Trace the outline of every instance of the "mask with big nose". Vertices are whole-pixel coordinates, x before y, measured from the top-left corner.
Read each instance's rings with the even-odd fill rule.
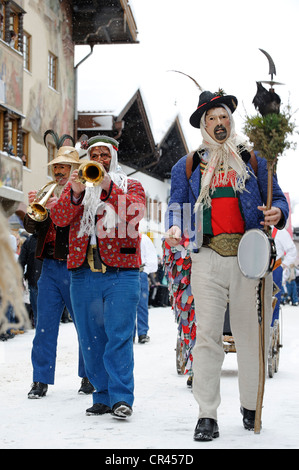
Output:
[[[205,119],[205,127],[207,132],[212,138],[218,142],[223,143],[229,137],[230,133],[230,121],[229,116],[226,110],[222,107],[216,107],[218,108],[213,108],[207,111]]]

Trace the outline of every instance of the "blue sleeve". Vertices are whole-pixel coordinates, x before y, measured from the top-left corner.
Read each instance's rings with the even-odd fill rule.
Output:
[[[186,160],[187,156],[185,156],[176,163],[172,169],[171,176],[171,190],[170,197],[167,210],[165,216],[165,230],[167,230],[174,225],[180,227],[182,232],[184,231],[183,222],[183,216],[184,204],[189,202],[189,194],[188,181],[186,175]]]

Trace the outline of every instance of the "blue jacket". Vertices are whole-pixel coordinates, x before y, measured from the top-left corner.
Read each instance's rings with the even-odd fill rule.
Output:
[[[200,164],[195,169],[188,182],[186,174],[186,162],[187,156],[183,156],[172,169],[171,178],[171,194],[165,218],[165,226],[166,230],[175,225],[179,226],[183,233],[187,228],[191,241],[195,224],[194,205],[199,195],[201,180]],[[260,223],[263,219],[263,213],[257,209],[257,206],[267,205],[267,190],[268,182],[267,161],[255,152],[258,164],[257,178],[254,174],[251,164],[247,162],[247,167],[250,176],[246,182],[246,190],[237,194],[238,196],[242,215],[245,222],[245,231],[255,228],[264,229]],[[281,209],[283,216],[276,228],[281,229],[285,226],[288,217],[289,209],[287,200],[279,186],[276,175],[273,178],[273,192],[272,205]]]

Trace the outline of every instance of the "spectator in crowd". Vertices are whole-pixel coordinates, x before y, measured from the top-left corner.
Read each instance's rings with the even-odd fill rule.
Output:
[[[37,326],[37,302],[38,288],[37,283],[41,273],[42,265],[42,260],[35,257],[36,249],[37,244],[38,232],[35,232],[24,241],[21,248],[20,254],[18,259],[23,269],[24,278],[28,283],[29,295],[30,303],[33,313],[33,326]]]
[[[137,329],[138,342],[142,344],[147,343],[151,338],[147,335],[149,328],[149,314],[148,310],[149,294],[149,280],[148,278],[149,274],[156,272],[158,267],[156,250],[150,238],[145,234],[141,234],[141,264],[139,276],[140,276],[140,296],[137,308],[137,320],[134,333],[134,339]]]
[[[28,328],[29,322],[27,312],[23,300],[23,293],[22,274],[21,269],[17,261],[16,250],[16,240],[11,239],[13,235],[9,232],[7,220],[0,209],[0,296],[0,340],[7,340],[6,332],[12,327],[17,328]],[[10,306],[13,310],[13,319],[14,323],[10,322],[9,318],[7,315],[7,310]],[[13,242],[14,249],[12,246]]]

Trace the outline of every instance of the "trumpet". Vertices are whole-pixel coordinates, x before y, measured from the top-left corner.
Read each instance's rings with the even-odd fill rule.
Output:
[[[100,184],[103,180],[104,179],[105,171],[104,166],[99,163],[95,161],[86,161],[81,164],[78,170],[78,182],[80,182],[88,186],[96,186]]]
[[[37,193],[33,202],[28,206],[27,211],[28,216],[37,222],[41,222],[47,219],[48,215],[48,212],[45,206],[48,200],[51,196],[54,190],[58,184],[54,179],[42,187]],[[46,193],[45,192],[45,187],[51,186]]]

